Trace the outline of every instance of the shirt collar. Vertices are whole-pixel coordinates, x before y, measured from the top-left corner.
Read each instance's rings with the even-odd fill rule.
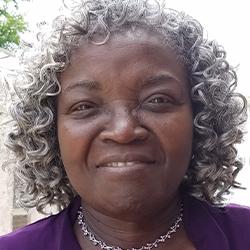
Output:
[[[229,243],[225,234],[217,222],[212,215],[209,209],[209,205],[196,199],[189,196],[184,196],[184,226],[186,230],[188,235],[195,246],[197,250],[210,250],[212,249],[229,250]],[[77,211],[81,204],[81,198],[78,196],[76,196],[73,201],[63,212],[66,213],[63,219],[58,227],[58,231],[60,231],[58,241],[58,250],[69,250],[67,249],[81,250],[79,245],[74,234],[73,228],[77,215]]]

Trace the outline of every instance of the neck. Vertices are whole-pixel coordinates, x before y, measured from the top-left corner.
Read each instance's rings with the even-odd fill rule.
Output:
[[[136,216],[133,214],[128,220],[128,216],[118,216],[114,217],[110,215],[104,214],[92,208],[85,203],[81,203],[84,211],[84,220],[89,230],[99,239],[111,246],[118,246],[124,249],[135,248],[139,248],[144,245],[154,242],[159,236],[164,235],[168,232],[170,228],[175,222],[180,210],[180,201],[179,196],[174,198],[164,207],[156,208],[151,212]],[[84,238],[79,225],[75,227],[76,232],[80,239],[77,237],[80,243],[87,240]]]

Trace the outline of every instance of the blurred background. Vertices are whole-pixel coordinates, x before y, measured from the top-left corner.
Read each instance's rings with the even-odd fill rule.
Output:
[[[36,38],[35,34],[47,24],[51,23],[53,19],[63,10],[61,0],[1,0],[0,3],[0,165],[9,159],[10,154],[4,146],[4,137],[7,131],[11,129],[11,124],[7,113],[8,101],[11,96],[7,93],[13,86],[7,85],[5,80],[6,76],[14,75],[14,70],[19,66],[16,59],[16,53],[20,53],[19,48],[21,43],[31,44],[35,42]],[[200,21],[204,28],[205,36],[212,40],[214,39],[226,49],[229,62],[237,68],[238,78],[238,91],[244,94],[250,103],[250,89],[248,72],[249,68],[249,61],[250,53],[248,48],[250,43],[250,38],[249,25],[250,21],[249,8],[246,1],[242,0],[238,1],[215,0],[205,1],[191,0],[187,1],[177,0],[166,0],[167,5],[171,8],[185,12]],[[4,234],[24,225],[32,222],[42,217],[34,209],[26,210],[18,207],[15,201],[15,186],[13,182],[13,175],[8,171],[3,171],[0,166],[0,235]],[[241,182],[246,189],[233,191],[230,197],[230,202],[250,206],[250,134],[246,134],[245,139],[243,144],[238,146],[239,154],[244,163],[244,168],[238,176],[238,181]],[[250,120],[245,129],[250,131]],[[66,3],[75,0],[65,0]]]

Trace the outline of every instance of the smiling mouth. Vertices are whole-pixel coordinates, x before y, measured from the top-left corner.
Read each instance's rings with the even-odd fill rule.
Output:
[[[123,171],[131,169],[139,169],[144,168],[156,163],[157,162],[153,159],[152,159],[150,155],[144,154],[140,154],[133,152],[127,152],[123,154],[120,153],[118,154],[107,155],[102,159],[98,161],[97,165],[97,168],[115,169]]]
[[[117,162],[119,161],[115,162],[111,162],[103,164],[98,166],[99,169],[99,167],[110,168],[130,168],[143,166],[147,165],[151,164],[150,165],[154,163],[155,162],[150,162],[134,161],[129,161],[123,162],[121,161]]]
[[[99,167],[112,167],[116,168],[131,167],[138,165],[145,164],[149,164],[149,162],[133,161],[129,161],[125,162],[113,162],[107,163]]]

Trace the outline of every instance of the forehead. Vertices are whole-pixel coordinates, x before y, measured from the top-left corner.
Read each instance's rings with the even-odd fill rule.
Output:
[[[187,80],[186,70],[185,66],[178,58],[175,52],[164,42],[162,40],[160,36],[152,32],[146,31],[136,31],[134,34],[130,29],[128,31],[111,35],[110,39],[104,44],[100,45],[96,45],[90,42],[84,42],[78,48],[73,51],[70,59],[70,63],[66,69],[61,75],[63,85],[83,80],[82,78],[86,78],[92,80],[100,80],[97,78],[102,78],[104,82],[105,79],[109,81],[113,78],[125,80],[132,76],[135,77],[147,77],[155,73],[161,73],[167,70],[169,74],[181,79],[181,81]]]

